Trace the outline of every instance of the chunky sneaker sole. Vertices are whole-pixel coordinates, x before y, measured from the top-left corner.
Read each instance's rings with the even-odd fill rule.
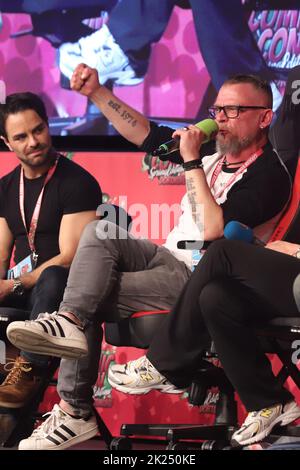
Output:
[[[56,332],[53,327],[47,325],[51,322],[35,320],[37,321],[20,322],[12,322],[7,329],[7,336],[10,342],[21,350],[29,352],[58,357],[69,359],[77,359],[87,355],[88,349],[86,339],[83,333],[81,338],[68,337],[66,333],[64,336],[60,335],[60,331]],[[43,331],[38,323],[42,323],[48,327],[51,334]]]
[[[142,371],[141,370],[137,376],[136,374],[132,377],[132,381],[126,384],[122,380],[127,380],[131,376],[129,363],[127,364],[115,364],[110,366],[108,370],[108,381],[112,387],[121,392],[128,394],[132,394],[139,395],[148,393],[153,390],[157,390],[163,393],[174,394],[181,394],[185,392],[185,389],[179,389],[177,388],[165,378],[158,373],[152,365],[149,370]],[[139,360],[135,361],[131,361],[131,364],[137,363]],[[136,381],[139,374],[141,376]],[[159,379],[156,378],[159,374]]]
[[[239,430],[234,433],[231,439],[231,443],[233,447],[243,446],[255,443],[261,441],[269,435],[275,426],[285,426],[291,423],[300,417],[300,408],[296,402],[290,402],[283,407],[279,404],[278,406],[282,407],[282,412],[273,420],[267,425],[262,424],[262,428],[255,436],[238,440],[240,435],[241,436],[245,429],[243,429],[244,425],[247,427],[250,426],[250,422],[245,422]],[[289,407],[285,412],[284,407]],[[257,413],[261,413],[265,410],[263,410]],[[257,427],[261,424],[258,422]]]
[[[52,443],[55,444],[51,447],[41,448],[36,448],[30,445],[30,442],[25,442],[30,440],[30,438],[20,441],[18,448],[18,450],[63,450],[80,443],[88,440],[96,436],[99,432],[97,426],[86,432],[78,436],[71,437],[66,442],[58,443],[56,436],[52,438],[55,442]]]
[[[128,394],[139,395],[146,394],[152,391],[153,390],[157,390],[163,393],[174,394],[181,394],[185,392],[185,389],[178,389],[174,388],[174,385],[170,384],[162,384],[153,386],[138,388],[134,388],[134,389],[128,386],[116,383],[117,382],[112,381],[110,377],[108,377],[108,381],[111,386],[115,389],[121,392]]]

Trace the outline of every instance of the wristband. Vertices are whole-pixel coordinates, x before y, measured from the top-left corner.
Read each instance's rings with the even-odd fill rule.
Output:
[[[185,162],[182,164],[184,171],[188,171],[194,169],[203,168],[203,164],[201,159],[195,159],[197,160],[193,160],[186,162]]]

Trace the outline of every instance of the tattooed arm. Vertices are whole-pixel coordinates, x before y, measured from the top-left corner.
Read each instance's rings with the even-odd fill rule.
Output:
[[[129,141],[137,145],[141,145],[144,141],[150,131],[150,124],[148,119],[119,99],[109,90],[105,87],[100,85],[97,71],[83,64],[79,64],[74,71],[71,81],[71,88],[86,96],[100,109],[103,114],[113,125],[118,132]]]
[[[196,168],[185,172],[186,185],[188,197],[192,212],[193,218],[201,233],[203,229],[202,225],[204,221],[204,240],[210,241],[222,237],[224,226],[223,212],[221,207],[216,203],[208,185],[204,171],[200,168]],[[195,126],[189,126],[188,130],[178,130],[174,132],[173,137],[180,137],[180,152],[185,162],[199,159],[199,150],[204,139],[204,135],[200,129]]]
[[[222,209],[215,201],[208,186],[204,172],[201,168],[190,170],[185,173],[187,192],[194,220],[201,231],[202,224],[204,223],[204,240],[209,241],[222,237],[224,226],[223,213]]]

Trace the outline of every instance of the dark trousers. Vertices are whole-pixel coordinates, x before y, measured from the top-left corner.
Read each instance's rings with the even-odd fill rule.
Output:
[[[99,7],[99,10],[104,9],[110,10],[112,6],[116,3],[116,0],[45,0],[41,1],[33,0],[10,0],[8,3],[7,0],[0,0],[0,10],[3,12],[14,13],[18,13],[39,14],[47,12],[51,10],[56,10],[94,7]]]
[[[219,89],[224,80],[237,73],[255,73],[269,79],[271,75],[246,21],[244,8],[240,0],[189,0],[193,15],[199,47],[215,88]],[[14,0],[9,2],[0,0],[0,10],[7,12],[43,13],[48,10],[99,6],[99,10],[104,9],[110,10],[109,28],[117,42],[129,58],[132,66],[136,71],[138,75],[144,75],[147,71],[151,48],[151,44],[159,41],[167,26],[174,6],[188,3],[177,0],[123,0],[115,5],[115,1],[109,0],[48,0],[43,2]],[[75,23],[74,28],[78,29],[79,25]]]
[[[108,26],[116,41],[125,53],[130,58],[130,63],[138,75],[144,75],[147,71],[151,50],[151,46],[153,42],[158,42],[165,30],[176,2],[173,0],[126,0],[118,3],[110,14]]]
[[[245,16],[245,10],[240,0],[201,0],[189,0],[192,10],[199,47],[205,64],[216,90],[220,88],[226,79],[237,73],[256,74],[266,79],[270,80],[272,76],[248,26]]]
[[[69,269],[59,266],[52,266],[47,268],[43,271],[36,284],[31,290],[25,292],[22,296],[12,295],[6,298],[4,302],[1,303],[1,307],[11,307],[18,308],[30,311],[30,319],[34,321],[40,313],[48,312],[50,313],[57,310],[62,300],[64,291],[67,281]],[[25,352],[22,352],[21,355],[33,363],[41,367],[46,367],[48,363],[49,357]]]
[[[216,89],[218,90],[225,80],[236,73],[255,73],[267,79],[271,79],[271,74],[254,39],[246,21],[245,12],[240,0],[189,0],[192,11],[199,46],[203,59]],[[116,41],[129,58],[132,66],[140,75],[146,74],[152,43],[159,41],[167,26],[173,9],[177,4],[176,0],[123,0],[117,4],[110,14],[108,26]]]
[[[261,409],[279,403],[284,403],[292,399],[291,394],[278,383],[272,372],[271,366],[254,332],[254,327],[264,324],[275,317],[284,316],[299,316],[293,293],[293,283],[300,271],[300,261],[296,258],[263,248],[235,241],[221,240],[213,243],[204,256],[182,292],[174,308],[155,337],[148,352],[147,356],[154,366],[173,383],[179,387],[189,385],[200,363],[203,351],[212,339],[225,372],[235,388],[248,411]]]

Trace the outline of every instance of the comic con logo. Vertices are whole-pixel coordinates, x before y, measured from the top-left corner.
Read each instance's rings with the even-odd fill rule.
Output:
[[[159,184],[166,185],[176,185],[185,184],[184,172],[182,166],[168,161],[163,161],[158,158],[153,156],[150,154],[146,154],[142,161],[142,171],[147,171],[149,176],[150,180],[158,179]]]
[[[279,68],[292,68],[300,64],[300,40],[299,35],[300,15],[300,11],[296,10],[284,10],[279,11],[270,11],[252,12],[249,22],[250,29],[253,33],[259,47],[268,66]]]

